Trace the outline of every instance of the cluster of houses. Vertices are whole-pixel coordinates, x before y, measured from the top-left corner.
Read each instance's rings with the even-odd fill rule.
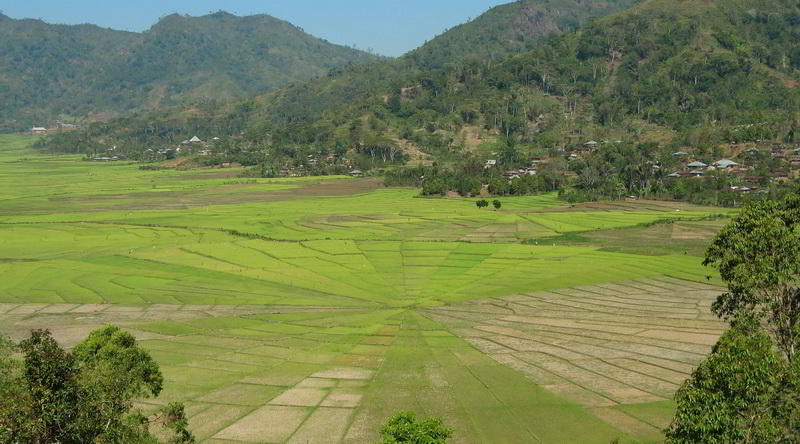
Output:
[[[35,126],[31,128],[30,133],[37,135],[44,135],[51,131],[69,131],[77,129],[78,127],[77,125],[68,123],[58,122],[55,127],[49,129],[45,127],[39,126]]]
[[[503,172],[503,177],[509,180],[517,179],[524,176],[533,176],[537,174],[537,169],[534,167],[526,167],[524,168],[514,169]]]
[[[537,174],[537,166],[546,161],[542,159],[538,158],[532,161],[532,166],[530,167],[517,168],[508,170],[503,172],[503,177],[509,180],[517,179],[521,177],[528,176],[533,176]],[[490,159],[485,162],[484,169],[489,169],[494,167],[498,164],[496,159]]]
[[[91,159],[92,161],[97,162],[111,162],[115,161],[124,160],[128,158],[124,155],[112,154],[117,150],[117,146],[112,147],[107,149],[107,154],[103,156],[97,156]]]
[[[167,156],[173,153],[177,155],[181,153],[188,154],[197,152],[196,153],[202,156],[207,156],[215,154],[211,149],[209,149],[211,143],[221,140],[217,137],[212,138],[210,141],[204,141],[195,135],[190,139],[181,141],[176,148],[162,148],[158,149],[154,148],[149,148],[145,150],[145,153],[152,155],[158,155]]]
[[[347,174],[353,177],[362,177],[365,173],[360,170],[355,168],[352,160],[332,153],[323,157],[315,154],[308,154],[305,159],[301,164],[293,165],[288,165],[280,169],[279,172],[282,176],[293,177],[299,177],[313,174],[313,170],[318,167],[329,166],[341,167],[348,170]]]
[[[214,137],[209,141],[204,141],[195,135],[190,139],[182,141],[176,149],[175,148],[176,153],[186,152],[187,153],[196,152],[202,156],[207,156],[215,154],[211,149],[209,149],[210,144],[215,143],[221,139],[218,137]]]
[[[729,191],[740,193],[765,193],[769,191],[754,185],[765,179],[748,173],[754,170],[753,166],[744,165],[729,159],[721,159],[708,165],[698,160],[687,163],[685,169],[668,175],[668,177],[679,179],[703,177],[708,171],[723,170],[740,176],[745,185],[731,186]],[[790,147],[777,144],[769,147],[751,147],[739,152],[738,158],[742,158],[741,162],[751,164],[753,159],[771,159],[780,161],[777,165],[784,166],[769,172],[768,180],[772,182],[782,182],[787,181],[792,177],[800,177],[800,147]],[[673,156],[683,157],[690,154],[679,150]],[[771,169],[775,168],[773,163]]]
[[[704,163],[700,161],[694,161],[686,164],[686,169],[683,171],[676,171],[666,176],[668,177],[674,178],[695,177],[703,177],[706,171],[723,170],[734,172],[742,171],[747,169],[747,167],[742,167],[740,164],[729,159],[721,159],[714,162],[710,165]],[[680,151],[672,154],[674,156],[684,156],[689,154],[687,153]]]

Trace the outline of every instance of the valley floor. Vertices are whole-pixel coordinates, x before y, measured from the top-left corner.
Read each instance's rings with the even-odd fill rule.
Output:
[[[0,139],[0,218],[0,331],[18,339],[32,328],[50,328],[63,344],[72,345],[93,329],[112,322],[132,331],[159,362],[166,380],[163,396],[140,401],[144,410],[172,400],[185,400],[192,429],[201,442],[374,442],[385,418],[402,409],[442,417],[455,431],[454,442],[607,443],[618,436],[625,442],[657,442],[673,411],[672,394],[712,346],[724,326],[708,312],[722,282],[700,263],[703,249],[723,221],[725,210],[662,202],[627,202],[566,206],[552,195],[505,198],[502,212],[477,208],[471,199],[420,199],[416,190],[382,188],[377,180],[338,177],[283,179],[238,179],[235,170],[145,171],[130,163],[95,164],[71,156],[47,157],[21,147],[25,141]]]

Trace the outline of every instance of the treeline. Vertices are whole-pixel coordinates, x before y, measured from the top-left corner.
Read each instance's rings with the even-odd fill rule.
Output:
[[[384,172],[386,186],[412,186],[421,188],[424,196],[444,196],[451,192],[463,196],[489,195],[494,196],[512,196],[558,191],[560,198],[570,203],[605,200],[615,200],[627,197],[688,201],[697,204],[725,206],[738,206],[755,199],[778,199],[791,190],[791,182],[774,181],[773,172],[789,168],[788,163],[771,155],[769,150],[743,151],[735,160],[746,172],[732,172],[722,169],[704,171],[701,177],[673,177],[673,172],[684,171],[691,159],[702,159],[708,164],[724,156],[719,149],[711,151],[696,150],[691,154],[676,153],[675,145],[663,146],[653,142],[635,143],[620,142],[605,144],[600,148],[569,155],[563,152],[539,161],[532,168],[531,161],[513,147],[504,147],[494,165],[487,165],[476,155],[465,153],[458,162],[389,169]]]

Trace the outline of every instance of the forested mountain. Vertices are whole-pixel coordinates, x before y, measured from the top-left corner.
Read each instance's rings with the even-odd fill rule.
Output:
[[[430,76],[440,78],[468,66],[478,66],[481,71],[496,69],[512,55],[531,48],[548,36],[558,34],[591,19],[623,10],[638,0],[522,0],[493,8],[469,23],[453,28],[403,57],[333,69],[325,76],[309,82],[300,82],[272,93],[238,102],[205,101],[178,108],[163,109],[158,112],[130,117],[104,124],[58,139],[49,145],[53,149],[83,150],[89,141],[98,141],[143,147],[177,142],[196,132],[211,135],[234,135],[246,130],[248,139],[259,145],[274,143],[312,143],[345,145],[398,139],[401,133],[421,127],[420,119],[431,118],[430,126],[436,124],[436,116],[413,116],[406,104],[416,100],[430,83]],[[368,119],[373,127],[376,119],[382,122],[383,129],[362,131],[351,126],[361,127]],[[404,112],[396,112],[399,101],[404,103]],[[425,107],[414,106],[421,112]],[[386,107],[395,115],[388,115]]]
[[[80,135],[87,140],[102,140],[133,147],[173,143],[192,134],[229,135],[245,133],[236,143],[257,147],[292,146],[307,150],[328,150],[367,145],[380,145],[419,149],[439,158],[481,148],[495,152],[499,146],[514,146],[520,152],[566,146],[592,139],[614,138],[712,146],[723,141],[766,139],[797,140],[800,73],[800,6],[792,0],[649,0],[621,13],[594,20],[574,31],[550,37],[533,50],[493,63],[481,58],[453,58],[444,69],[412,69],[414,53],[434,53],[424,47],[399,60],[335,69],[323,78],[294,85],[260,97],[223,106],[193,107],[134,117],[96,127]],[[49,146],[81,147],[72,139],[54,140]],[[429,43],[433,47],[446,47],[441,41],[459,41],[447,34]],[[530,4],[548,3],[531,0],[510,4],[508,8],[528,8]],[[471,32],[457,28],[450,32]]]
[[[489,61],[503,61],[509,56],[533,49],[544,37],[573,30],[589,19],[608,15],[626,9],[640,0],[610,0],[604,1],[588,0],[550,0],[542,1],[520,0],[492,8],[474,20],[451,29],[417,49],[406,54],[405,58],[421,69],[427,70],[452,66],[473,59]]]
[[[230,99],[264,92],[301,80],[307,80],[327,73],[331,68],[374,60],[378,57],[357,50],[332,44],[309,35],[294,25],[267,15],[239,17],[223,12],[193,18],[174,14],[163,18],[145,33],[122,32],[89,25],[51,25],[38,20],[16,20],[0,15],[0,130],[18,130],[34,124],[44,125],[58,118],[73,120],[89,117],[96,119],[137,110],[177,105],[188,99]]]

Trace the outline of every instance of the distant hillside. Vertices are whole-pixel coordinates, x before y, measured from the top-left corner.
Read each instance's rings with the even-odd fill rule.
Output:
[[[332,44],[309,35],[290,23],[265,15],[239,17],[222,12],[200,17],[191,17],[174,14],[163,18],[149,30],[141,34],[104,29],[93,25],[51,25],[38,20],[14,20],[0,14],[0,119],[0,130],[19,129],[34,124],[45,124],[58,118],[78,119],[89,116],[94,118],[179,104],[187,99],[229,99],[276,89],[295,81],[305,80],[326,74],[331,68],[373,60],[378,57],[349,48]]]
[[[246,130],[248,139],[261,146],[267,143],[346,145],[400,140],[402,134],[426,126],[440,126],[438,111],[426,110],[424,89],[433,87],[435,97],[447,76],[458,75],[464,81],[474,81],[470,73],[495,69],[512,55],[533,47],[544,39],[597,17],[617,12],[636,2],[632,0],[603,1],[595,0],[522,0],[493,8],[469,23],[453,28],[403,57],[332,69],[326,76],[307,82],[300,82],[264,95],[223,106],[196,104],[126,118],[106,124],[99,124],[89,130],[51,142],[51,149],[81,150],[87,144],[75,141],[118,141],[120,145],[148,146],[174,143],[199,132],[206,135],[233,135]],[[378,129],[366,128],[367,116],[373,116],[372,123],[379,121]],[[427,142],[414,141],[424,149]],[[448,114],[452,111],[452,105],[445,105]]]
[[[315,144],[410,144],[437,156],[484,147],[489,153],[509,144],[528,151],[538,148],[560,147],[593,139],[646,140],[711,147],[720,142],[765,139],[800,140],[800,4],[791,0],[648,0],[621,13],[592,21],[573,32],[552,36],[532,50],[493,64],[479,58],[453,59],[445,69],[421,70],[412,75],[397,76],[371,90],[364,88],[376,65],[363,66],[264,96],[253,103],[246,125],[254,141],[269,133],[272,143]]]
[[[544,37],[574,30],[589,19],[606,16],[626,9],[640,0],[520,0],[492,8],[474,20],[451,29],[417,49],[408,53],[405,57],[422,69],[436,69],[473,59],[479,59],[489,61],[501,61],[512,55],[524,52],[534,48]]]
[[[176,156],[189,165],[239,164],[253,166],[247,174],[259,176],[347,173],[354,166],[361,170],[389,168],[383,177],[388,185],[420,185],[424,195],[477,195],[483,190],[496,196],[556,191],[568,202],[634,196],[685,200],[712,205],[735,205],[742,202],[742,191],[755,198],[778,197],[789,188],[779,184],[798,172],[798,158],[793,154],[800,145],[800,4],[795,0],[646,0],[623,12],[591,21],[574,31],[547,37],[531,50],[501,61],[467,58],[446,63],[444,68],[423,70],[406,59],[333,70],[328,76],[218,108],[185,107],[98,124],[85,130],[49,139],[39,147],[54,152],[121,153],[135,159],[160,161]],[[702,160],[705,165],[730,159],[737,166],[695,171],[689,159]],[[177,144],[194,134],[206,140],[222,139],[196,148]],[[394,169],[408,160],[423,166]]]

